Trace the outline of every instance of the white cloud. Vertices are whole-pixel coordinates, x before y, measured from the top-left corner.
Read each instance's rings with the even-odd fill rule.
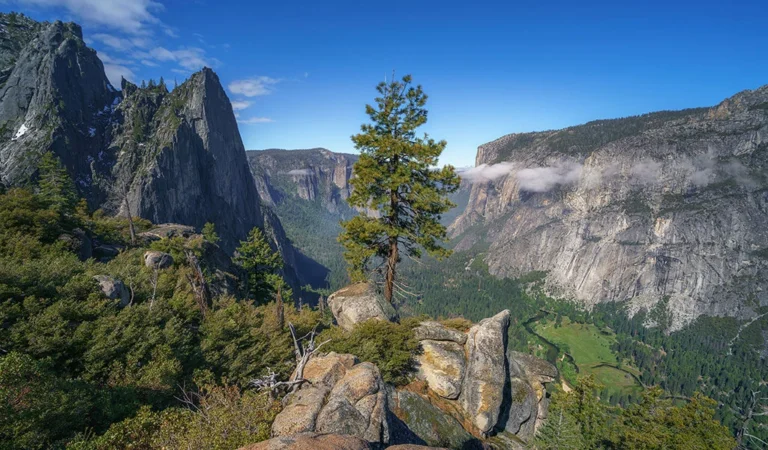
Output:
[[[523,169],[517,172],[516,176],[521,190],[532,192],[547,192],[559,185],[568,185],[577,182],[581,176],[582,167],[580,164],[572,163],[562,163],[554,166],[529,168]]]
[[[134,63],[128,59],[118,58],[114,58],[109,54],[105,52],[97,52],[97,55],[102,62],[102,63],[107,64],[130,65]]]
[[[240,94],[247,97],[252,97],[270,94],[274,85],[280,82],[281,80],[265,76],[260,76],[252,78],[234,81],[228,85],[230,92],[234,94]]]
[[[146,66],[151,67],[157,67],[158,65],[157,63],[144,59],[145,60],[141,60],[141,63]]]
[[[172,50],[162,47],[155,47],[146,52],[138,52],[134,53],[135,57],[150,61],[167,62],[174,62],[188,71],[195,71],[200,69],[205,66],[215,66],[220,63],[216,58],[207,58],[205,50],[195,47],[189,47]]]
[[[130,68],[123,65],[117,64],[109,64],[105,63],[104,66],[105,73],[107,77],[111,84],[119,89],[121,82],[121,77],[133,82],[135,81],[135,75]]]
[[[78,21],[88,24],[93,24],[109,28],[118,29],[126,33],[139,35],[149,33],[149,26],[161,24],[160,20],[155,14],[165,9],[161,3],[151,0],[19,0],[20,4],[35,6],[58,7],[64,8],[72,14]]]
[[[531,192],[546,192],[560,185],[565,185],[577,182],[581,174],[582,165],[574,163],[559,163],[552,166],[527,168],[515,171],[515,164],[511,162],[503,162],[496,164],[482,164],[476,167],[460,170],[461,179],[473,183],[481,183],[495,181],[511,174],[515,176],[519,184],[520,189]]]
[[[135,45],[133,41],[131,40],[104,33],[98,33],[93,35],[92,34],[92,39],[116,50],[121,51],[126,51],[132,49]]]
[[[247,101],[237,101],[237,100],[231,102],[233,110],[237,111],[245,109],[249,107],[252,103],[253,102]]]
[[[273,119],[264,117],[249,117],[251,118],[243,119],[238,119],[238,123],[244,124],[248,124],[269,123],[274,122]]]
[[[511,173],[514,167],[514,163],[508,162],[503,162],[496,164],[489,165],[487,164],[482,164],[475,167],[460,171],[461,178],[471,183],[478,183],[492,181],[496,180]]]

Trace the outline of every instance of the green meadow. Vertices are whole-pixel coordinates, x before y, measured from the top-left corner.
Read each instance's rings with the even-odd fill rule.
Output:
[[[611,347],[615,342],[615,335],[610,331],[602,330],[591,324],[583,324],[571,322],[568,318],[563,317],[559,327],[553,319],[536,325],[537,332],[560,348],[561,352],[558,356],[560,370],[567,381],[572,384],[575,380],[577,375],[586,375],[593,374],[598,382],[607,387],[608,392],[619,394],[627,394],[640,392],[642,388],[639,384],[628,372],[639,376],[639,371],[625,362],[620,362]],[[565,354],[569,354],[574,359],[571,364]],[[611,366],[619,366],[622,370]]]

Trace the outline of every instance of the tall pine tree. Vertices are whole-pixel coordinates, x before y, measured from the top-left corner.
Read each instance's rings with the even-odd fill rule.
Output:
[[[426,95],[420,86],[412,86],[412,79],[409,74],[400,81],[382,82],[377,87],[380,96],[375,99],[375,106],[365,105],[372,123],[362,125],[360,133],[351,137],[361,156],[354,166],[353,191],[348,200],[350,205],[364,211],[375,210],[379,212],[378,217],[363,213],[341,224],[344,228],[338,240],[345,246],[345,258],[349,265],[350,276],[355,282],[367,278],[369,266],[374,259],[379,258],[383,261],[385,278],[384,282],[386,299],[391,302],[396,288],[396,268],[402,248],[410,257],[421,257],[422,249],[439,258],[449,255],[449,251],[439,245],[446,239],[446,229],[440,222],[441,215],[455,206],[446,196],[458,189],[459,179],[452,165],[437,169],[438,160],[446,145],[446,141],[436,141],[425,135],[418,137],[415,130],[427,122]]]
[[[46,152],[42,156],[38,166],[39,174],[38,184],[40,197],[50,206],[48,207],[63,215],[72,213],[78,200],[78,196],[73,183],[65,168],[57,157],[51,152]]]

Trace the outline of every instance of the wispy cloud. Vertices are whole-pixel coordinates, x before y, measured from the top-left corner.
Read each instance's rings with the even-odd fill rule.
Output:
[[[19,4],[34,6],[57,7],[63,8],[73,15],[77,20],[86,24],[93,24],[107,28],[118,29],[126,33],[136,35],[149,34],[151,26],[163,26],[156,13],[163,11],[164,7],[161,3],[151,0],[18,0]]]
[[[248,118],[244,118],[246,119],[238,118],[238,123],[245,124],[250,124],[269,123],[274,122],[274,120],[270,118],[264,117],[252,117]]]
[[[511,173],[514,168],[514,163],[508,162],[503,162],[496,164],[489,165],[487,164],[482,164],[475,167],[460,171],[461,178],[471,183],[479,183],[483,182],[494,181]]]
[[[253,103],[249,101],[240,101],[236,100],[231,102],[233,110],[237,111],[246,109],[247,108]]]
[[[231,93],[238,94],[248,97],[253,97],[271,94],[274,86],[282,80],[265,76],[260,76],[258,77],[233,81],[228,86]]]
[[[204,49],[193,47],[185,47],[174,50],[170,50],[164,47],[159,46],[148,50],[138,50],[131,53],[133,57],[143,62],[147,61],[156,63],[161,62],[172,62],[177,64],[188,72],[198,70],[205,66],[215,67],[220,63],[217,59],[208,57]]]
[[[130,68],[120,64],[115,64],[105,63],[104,66],[105,73],[108,79],[113,86],[117,86],[119,88],[121,84],[121,78],[125,78],[125,79],[130,81],[135,82],[136,76]]]

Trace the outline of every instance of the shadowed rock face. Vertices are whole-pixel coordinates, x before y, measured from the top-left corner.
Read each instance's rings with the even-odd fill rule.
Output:
[[[547,281],[554,292],[575,297],[588,306],[601,302],[630,300],[631,313],[643,308],[649,309],[667,296],[671,329],[677,329],[702,314],[751,318],[758,307],[768,305],[768,279],[760,275],[768,266],[764,249],[768,248],[768,233],[763,225],[768,219],[768,179],[764,176],[768,161],[768,86],[736,95],[713,108],[654,113],[630,118],[600,121],[556,131],[509,135],[479,147],[476,162],[480,168],[465,177],[497,171],[494,179],[475,176],[468,207],[451,227],[452,236],[459,239],[458,250],[466,250],[483,241],[491,245],[485,259],[493,276],[514,277],[536,270],[548,271]]]
[[[259,197],[247,166],[244,149],[230,103],[216,75],[212,70],[205,68],[168,94],[163,88],[141,89],[124,84],[125,99],[117,109],[123,119],[113,143],[122,152],[115,168],[115,178],[125,177],[127,172],[137,174],[131,183],[130,202],[133,212],[156,223],[171,222],[194,226],[199,229],[208,221],[215,224],[225,250],[233,251],[239,240],[243,240],[254,226],[265,228],[266,215],[261,211]]]
[[[53,151],[67,168],[81,194],[93,203],[105,197],[94,185],[95,179],[109,171],[110,165],[105,151],[108,146],[112,107],[119,101],[119,94],[110,85],[95,51],[85,45],[80,27],[73,23],[38,23],[18,14],[0,14],[0,182],[6,185],[22,184],[35,173],[40,156],[46,151]]]

